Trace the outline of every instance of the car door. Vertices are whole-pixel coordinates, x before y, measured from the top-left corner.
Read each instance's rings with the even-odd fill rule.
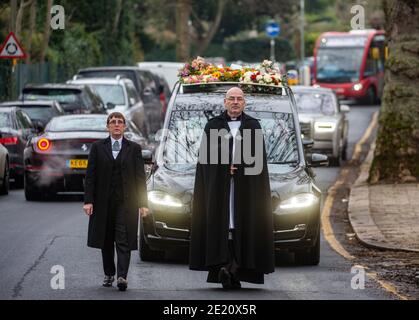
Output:
[[[31,135],[35,134],[35,130],[31,120],[30,119],[28,115],[21,110],[16,110],[15,114],[16,118],[17,128],[19,136],[19,142],[17,145],[17,153],[19,156],[19,161],[21,160],[23,165],[23,152],[28,140],[29,139]]]

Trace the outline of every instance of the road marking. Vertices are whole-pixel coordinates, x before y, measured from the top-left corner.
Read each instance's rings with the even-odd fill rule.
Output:
[[[345,249],[343,247],[336,238],[330,220],[331,210],[337,190],[343,185],[349,173],[349,168],[343,168],[340,173],[339,177],[332,187],[329,188],[323,207],[321,217],[321,221],[324,238],[335,251],[346,259],[349,260],[353,260],[357,258],[352,255]],[[373,115],[371,122],[361,138],[355,146],[353,155],[350,161],[353,162],[358,161],[361,155],[363,145],[370,137],[378,122],[378,110]],[[385,290],[393,294],[402,300],[409,300],[407,297],[397,292],[397,290],[391,283],[379,279],[376,273],[372,272],[366,272],[367,276],[371,278],[375,281]],[[361,265],[366,271],[368,268]]]

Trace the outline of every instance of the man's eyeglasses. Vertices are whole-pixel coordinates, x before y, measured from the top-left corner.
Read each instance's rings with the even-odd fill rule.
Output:
[[[125,123],[124,120],[116,119],[114,119],[110,121],[109,124],[114,125],[120,124],[124,124]]]
[[[233,102],[236,100],[238,101],[236,102],[243,102],[244,100],[244,98],[242,97],[236,97],[228,96],[230,97],[226,97],[226,100]]]

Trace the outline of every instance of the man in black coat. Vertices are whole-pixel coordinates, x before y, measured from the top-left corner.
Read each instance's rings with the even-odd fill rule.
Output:
[[[123,134],[126,128],[124,116],[117,111],[109,115],[107,119],[107,127],[110,134],[108,138],[94,142],[89,155],[85,184],[85,202],[83,209],[89,217],[88,240],[88,247],[101,248],[105,277],[102,286],[111,287],[114,280],[116,270],[117,274],[117,285],[120,291],[125,291],[127,287],[127,276],[130,260],[131,250],[137,250],[137,235],[139,214],[143,217],[148,216],[148,207],[145,172],[141,146],[124,138]],[[117,256],[117,271],[115,268],[114,254],[116,245]]]
[[[207,282],[222,283],[224,289],[237,289],[241,287],[240,281],[263,284],[265,274],[274,272],[274,261],[273,216],[271,204],[271,197],[265,147],[262,130],[258,120],[244,113],[245,101],[243,92],[238,86],[227,91],[224,101],[225,110],[222,114],[209,120],[205,127],[201,143],[195,179],[192,218],[190,253],[190,269],[194,270],[209,271]],[[227,157],[222,151],[227,150]],[[226,148],[222,145],[226,143]]]

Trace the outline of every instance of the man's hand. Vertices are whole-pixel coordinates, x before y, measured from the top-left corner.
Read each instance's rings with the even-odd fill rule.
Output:
[[[237,170],[237,167],[234,167],[234,165],[231,165],[230,170],[230,175],[234,175],[235,174],[235,170]]]
[[[139,209],[139,213],[142,218],[143,216],[143,218],[148,216],[149,214],[149,209],[147,207],[143,207]]]
[[[92,215],[93,211],[93,204],[89,203],[90,204],[85,204],[83,207],[83,209],[88,216]]]

